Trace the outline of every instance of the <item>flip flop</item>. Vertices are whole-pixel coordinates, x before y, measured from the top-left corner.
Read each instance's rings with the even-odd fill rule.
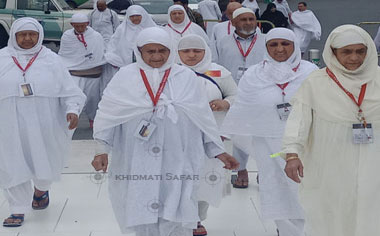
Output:
[[[207,236],[207,232],[204,226],[200,224],[197,226],[198,229],[203,228],[203,231],[199,232],[196,232],[194,229],[193,232],[193,236]]]
[[[237,178],[233,184],[233,187],[236,188],[243,189],[248,188],[249,182],[248,180],[239,180]],[[237,182],[239,182],[242,184],[237,184]]]
[[[42,210],[47,208],[49,204],[49,193],[47,190],[42,196],[38,197],[34,195],[33,197],[33,201],[37,202],[37,205],[39,206],[34,206],[32,202],[32,208],[35,210]],[[41,201],[45,200],[46,198],[47,200],[43,205],[39,204],[41,203]]]
[[[20,216],[17,216],[13,214],[11,214],[8,218],[4,220],[3,225],[3,227],[18,227],[22,226],[22,224],[24,221],[24,215]],[[6,222],[7,219],[9,219],[13,220],[13,222]],[[20,220],[17,222],[14,220]]]

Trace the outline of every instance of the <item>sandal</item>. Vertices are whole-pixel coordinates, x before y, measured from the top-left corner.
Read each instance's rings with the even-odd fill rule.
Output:
[[[207,236],[207,232],[204,226],[200,224],[199,223],[196,230],[193,230],[193,236]],[[196,231],[200,229],[201,229],[201,231]]]
[[[233,187],[236,188],[238,188],[243,189],[248,188],[249,181],[247,180],[236,179],[234,183],[233,182]]]
[[[3,227],[20,227],[24,221],[24,217],[23,213],[22,215],[11,214],[8,218],[4,220],[3,225]],[[11,220],[11,222],[7,222],[7,220]]]
[[[38,197],[35,195],[34,194],[33,199],[32,208],[35,210],[42,210],[47,208],[49,204],[49,191],[46,191],[42,196]],[[42,204],[40,203],[47,199],[47,201],[46,201]],[[36,205],[38,206],[34,206],[33,202],[34,204],[35,202],[37,203]]]

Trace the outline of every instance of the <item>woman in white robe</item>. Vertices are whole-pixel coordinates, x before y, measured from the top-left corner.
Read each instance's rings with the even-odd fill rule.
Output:
[[[120,69],[106,88],[96,116],[94,127],[94,138],[99,141],[99,148],[93,162],[94,169],[106,171],[108,163],[108,153],[112,148],[112,160],[109,170],[109,189],[112,206],[122,232],[135,231],[137,236],[156,236],[177,235],[190,236],[199,221],[197,198],[197,191],[200,178],[206,178],[199,174],[205,153],[210,158],[216,157],[223,161],[229,169],[238,167],[236,160],[224,152],[224,148],[218,132],[217,126],[207,102],[206,94],[201,81],[197,79],[195,73],[186,67],[174,64],[175,53],[170,35],[158,26],[142,30],[137,39],[137,45],[134,51],[137,62]],[[156,92],[162,91],[156,106],[152,104],[152,98]],[[163,60],[159,59],[165,55],[169,56]],[[166,87],[164,82],[163,78],[167,78]],[[152,48],[145,52],[145,47]],[[165,54],[169,49],[169,55]]]
[[[107,85],[119,68],[130,64],[136,61],[134,55],[133,50],[136,43],[136,39],[138,35],[143,29],[156,26],[156,24],[151,17],[144,8],[138,5],[132,5],[127,9],[125,18],[123,22],[117,27],[116,32],[112,36],[107,46],[105,57],[107,63],[104,67],[102,78],[102,82],[100,86],[102,94]]]
[[[303,236],[304,218],[303,211],[298,200],[297,185],[288,179],[284,171],[285,161],[280,158],[271,158],[271,154],[278,153],[281,149],[281,142],[288,114],[291,108],[288,103],[292,97],[308,75],[318,68],[313,64],[301,59],[301,52],[295,36],[291,30],[284,28],[277,28],[269,31],[266,37],[266,53],[262,62],[249,68],[239,83],[237,97],[226,117],[221,131],[233,135],[234,144],[244,150],[256,159],[260,180],[259,189],[262,219],[274,220],[281,236]]]
[[[134,50],[136,44],[136,40],[138,35],[143,29],[156,26],[156,24],[151,17],[144,8],[138,5],[133,5],[128,8],[126,12],[126,16],[124,20],[112,36],[107,48],[105,55],[106,61],[115,67],[122,67],[130,64],[135,62],[133,50]],[[134,24],[130,18],[134,16],[141,16],[141,20],[139,24]]]
[[[24,214],[30,212],[31,206],[35,209],[45,209],[49,203],[48,191],[52,182],[59,180],[69,148],[72,135],[70,129],[74,129],[78,121],[78,116],[85,102],[85,96],[75,84],[69,73],[57,55],[42,45],[44,36],[42,27],[35,19],[25,17],[17,20],[12,24],[8,46],[0,50],[0,108],[1,112],[0,127],[0,174],[0,186],[3,190],[10,207],[11,216],[4,221],[3,225],[9,227],[21,226],[24,218]],[[31,31],[38,35],[38,41],[26,48],[18,42],[19,34],[30,34]],[[18,65],[24,69],[28,67],[23,77],[23,72]],[[22,90],[21,86],[27,89]]]
[[[312,73],[299,90],[292,100],[293,109],[289,117],[284,136],[282,153],[286,154],[287,163],[286,172],[294,181],[301,182],[300,191],[300,198],[306,214],[306,232],[308,236],[349,236],[378,235],[380,231],[380,210],[379,171],[380,161],[378,157],[380,150],[379,140],[380,134],[380,76],[376,48],[369,34],[358,26],[350,25],[343,25],[333,30],[327,39],[323,53],[323,58],[327,67]],[[352,95],[356,102],[366,83],[366,87],[361,106],[357,105],[339,85],[336,81]],[[359,116],[359,107],[363,114]],[[366,122],[367,129],[362,128]],[[298,175],[304,178],[299,179]]]
[[[232,103],[237,92],[237,86],[230,72],[223,67],[211,61],[212,57],[211,50],[203,39],[202,37],[193,34],[185,36],[179,41],[178,50],[178,57],[181,64],[193,70],[198,75],[198,79],[202,80],[206,90],[210,107],[213,111],[214,116],[219,128],[222,123],[227,111]],[[230,185],[228,176],[230,176],[229,172],[224,171],[218,160],[210,159],[206,159],[202,172],[204,176],[208,173],[217,173],[223,181],[219,181],[217,184],[211,185],[209,184],[207,179],[201,182],[199,190],[200,201],[199,204],[199,211],[200,221],[204,221],[207,216],[207,211],[210,203],[213,207],[218,207],[221,201],[222,196],[226,194],[226,184]],[[208,235],[205,227],[198,221],[198,229],[194,230],[193,235]]]
[[[200,36],[205,40],[208,45],[210,45],[209,40],[209,39],[206,33],[201,27],[194,23],[190,21],[190,20],[183,6],[179,5],[174,5],[170,7],[169,6],[168,12],[169,20],[168,18],[168,23],[165,27],[165,29],[170,35],[173,40],[174,45],[178,45],[179,40],[184,36],[190,34],[196,34]],[[179,11],[183,12],[182,16],[183,18],[182,22],[177,22],[175,18],[181,18],[175,13]]]

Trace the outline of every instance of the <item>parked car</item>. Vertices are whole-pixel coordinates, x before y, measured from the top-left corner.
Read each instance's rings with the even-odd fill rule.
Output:
[[[78,10],[74,11],[64,0],[0,0],[0,48],[6,46],[8,41],[10,28],[13,22],[17,19],[23,17],[32,17],[38,20],[43,27],[45,36],[44,41],[45,44],[51,43],[59,45],[61,37],[64,31],[71,28],[70,21],[71,17],[74,13],[79,11],[88,14],[91,10]]]

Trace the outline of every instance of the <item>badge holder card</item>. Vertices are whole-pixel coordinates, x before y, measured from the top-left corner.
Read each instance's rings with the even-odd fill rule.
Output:
[[[34,92],[33,85],[30,83],[21,83],[23,84],[19,84],[19,96],[22,97],[29,97],[34,96]]]
[[[152,135],[156,128],[156,125],[151,122],[146,120],[142,120],[137,127],[136,131],[135,132],[134,136],[144,141],[148,141]]]
[[[373,143],[374,141],[373,130],[372,125],[371,123],[367,123],[366,127],[364,124],[353,124],[353,129],[352,127],[353,133],[353,140],[354,144],[366,144]]]
[[[291,110],[291,104],[289,103],[284,103],[276,105],[277,110],[280,120],[285,121],[287,120]]]

